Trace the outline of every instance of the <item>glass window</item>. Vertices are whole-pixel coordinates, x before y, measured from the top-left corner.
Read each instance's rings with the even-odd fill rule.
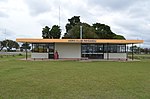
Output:
[[[126,45],[117,45],[117,52],[124,53],[126,52]]]
[[[105,44],[104,47],[104,52],[107,53],[107,52],[110,53],[125,53],[126,51],[126,45],[124,44],[118,44],[120,45],[116,44],[107,44],[109,45]],[[107,48],[107,46],[108,46],[108,47]]]
[[[104,58],[103,51],[104,47],[103,49],[103,44],[82,44],[81,48],[82,46],[82,52],[81,50],[82,54],[82,57],[88,57],[90,59],[103,59]]]
[[[82,44],[82,53],[90,53],[88,54],[93,53],[103,53],[103,44]]]
[[[97,53],[103,53],[103,48],[104,50],[103,45],[99,45],[101,44],[97,45]]]
[[[33,52],[45,53],[50,52],[54,52],[54,44],[48,44],[40,43],[42,44],[34,43],[33,46],[32,51],[33,49]]]

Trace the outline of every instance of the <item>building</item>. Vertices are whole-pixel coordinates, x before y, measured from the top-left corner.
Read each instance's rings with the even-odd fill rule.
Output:
[[[57,51],[60,59],[83,59],[81,58],[90,59],[125,59],[125,60],[127,59],[128,47],[126,47],[130,44],[136,44],[143,43],[143,40],[125,40],[107,39],[33,39],[17,38],[16,40],[17,42],[28,43],[32,44],[32,49],[31,58],[39,58],[54,59],[54,55],[55,51]],[[132,51],[132,55],[133,57],[133,53]]]

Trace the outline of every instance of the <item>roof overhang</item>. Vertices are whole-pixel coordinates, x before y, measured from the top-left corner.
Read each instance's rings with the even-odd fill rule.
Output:
[[[16,40],[17,42],[28,43],[102,43],[117,44],[135,44],[142,43],[145,41],[141,40],[124,40],[110,39],[40,39],[26,38],[17,38]]]

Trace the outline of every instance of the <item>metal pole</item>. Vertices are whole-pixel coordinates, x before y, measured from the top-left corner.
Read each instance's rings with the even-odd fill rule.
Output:
[[[133,50],[134,52],[133,47],[133,42],[132,44],[132,61],[134,59],[134,55]]]
[[[59,5],[59,27],[60,25],[60,3]],[[59,0],[59,2],[60,2],[60,1]]]
[[[27,42],[24,44],[26,45],[25,49],[26,53],[26,61],[27,59]]]
[[[126,62],[128,59],[128,45],[126,43]]]
[[[82,39],[82,26],[80,26],[80,39]]]
[[[107,44],[107,60],[109,60],[109,56],[108,49],[108,42]]]

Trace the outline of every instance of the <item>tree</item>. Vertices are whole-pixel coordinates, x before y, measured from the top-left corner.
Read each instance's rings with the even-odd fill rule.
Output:
[[[66,33],[65,33],[63,38],[68,39],[66,38],[71,39],[79,39],[80,37],[80,26],[84,27],[83,28],[83,32],[82,30],[83,37],[81,38],[85,38],[89,39],[94,38],[98,38],[97,34],[94,32],[94,28],[89,25],[90,24],[80,22],[80,16],[75,16],[70,19],[68,19],[69,23],[66,24]]]
[[[26,43],[23,43],[20,48],[21,51],[23,51],[23,49],[29,49],[30,51],[31,47],[30,44]]]
[[[84,23],[82,23],[80,24],[75,25],[71,30],[68,30],[70,31],[66,34],[65,34],[64,38],[73,39],[79,39],[80,37],[80,26],[84,27],[83,28],[82,35],[83,33],[82,38],[87,39],[98,38],[97,34],[95,33],[94,28],[89,25],[90,24]]]
[[[1,47],[0,51],[3,50],[4,46],[7,50],[7,51],[11,51],[12,49],[13,48],[18,49],[19,48],[19,44],[15,41],[11,40],[5,40],[1,42]]]
[[[111,31],[110,26],[103,24],[99,23],[95,23],[95,25],[94,23],[92,27],[96,30],[95,31],[99,38],[104,39],[126,39],[121,35],[117,35]]]
[[[0,41],[0,52],[4,47],[4,45],[2,41]]]
[[[139,54],[140,52],[140,50],[141,48],[135,45],[130,47],[130,51],[134,50],[133,51],[134,53]]]
[[[81,38],[88,39],[126,39],[121,35],[117,35],[111,31],[110,26],[104,24],[98,23],[96,23],[91,26],[89,24],[80,22],[80,16],[75,16],[70,19],[68,19],[69,23],[66,24],[66,33],[65,33],[63,38],[74,39],[79,39],[80,37],[80,26],[84,27],[83,28],[83,37]]]
[[[112,37],[114,38],[112,39],[124,39],[125,41],[125,37],[121,35],[116,35]]]
[[[42,34],[43,39],[49,38],[50,36],[50,28],[47,26],[46,25],[44,29],[43,27]]]
[[[70,19],[68,19],[69,23],[66,24],[66,33],[70,31],[68,30],[70,30],[76,25],[81,23],[80,20],[80,16],[75,16]]]
[[[46,27],[44,29],[43,27],[42,34],[43,39],[59,39],[61,35],[61,31],[60,26],[56,25],[53,25],[51,30],[48,26],[44,26]]]
[[[50,38],[59,39],[61,36],[61,31],[60,26],[57,25],[53,25],[51,30],[50,31],[50,36],[51,34]]]

